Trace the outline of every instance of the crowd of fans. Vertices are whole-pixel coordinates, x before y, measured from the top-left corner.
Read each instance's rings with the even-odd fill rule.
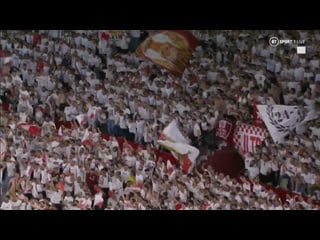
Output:
[[[320,118],[306,123],[304,128],[292,132],[285,143],[278,145],[273,143],[270,137],[260,145],[255,153],[245,155],[246,174],[241,179],[241,185],[237,180],[216,172],[211,168],[195,170],[187,175],[178,165],[172,165],[157,157],[153,149],[160,149],[157,140],[164,127],[173,120],[177,122],[182,133],[189,138],[194,146],[216,150],[219,142],[214,137],[214,127],[219,119],[227,118],[246,123],[253,123],[253,103],[297,105],[319,112],[320,90],[319,47],[320,33],[315,31],[198,31],[194,32],[201,40],[183,76],[178,77],[135,55],[134,50],[152,31],[102,31],[2,31],[0,38],[0,93],[2,105],[10,107],[0,113],[0,137],[5,138],[8,145],[8,151],[0,166],[1,210],[60,209],[128,209],[267,209],[271,210],[294,209],[320,209],[313,200],[320,199],[319,157],[320,145]],[[305,39],[307,46],[307,55],[297,55],[295,47],[287,44],[276,48],[269,45],[269,38],[274,35],[284,38]],[[269,184],[300,193],[298,197],[289,197],[284,202],[271,190],[267,191],[263,184]],[[18,126],[19,121],[40,125],[41,132],[38,137]],[[57,126],[58,122],[69,122],[71,127]],[[121,148],[117,140],[118,137],[126,139]],[[135,149],[130,144],[131,140],[140,145]],[[84,143],[87,134],[91,140],[89,144]],[[88,116],[83,123],[78,116]],[[103,138],[104,133],[110,135],[108,139]],[[309,195],[308,201],[301,195]]]

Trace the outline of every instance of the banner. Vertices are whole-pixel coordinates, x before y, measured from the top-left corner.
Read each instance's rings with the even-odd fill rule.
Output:
[[[224,140],[230,145],[234,144],[233,143],[233,142],[234,124],[230,121],[224,120],[219,120],[218,124],[216,126],[216,136]]]
[[[7,150],[7,143],[5,139],[4,138],[0,138],[0,163],[2,162],[6,154]]]
[[[255,152],[255,150],[256,146],[261,144],[260,143],[265,139],[265,131],[261,128],[251,125],[244,124],[240,124],[236,129],[234,134],[233,139],[235,146],[239,152],[239,153],[243,155],[249,152]]]
[[[297,106],[277,105],[257,105],[259,111],[262,119],[264,122],[275,144],[276,143],[283,143],[286,136],[293,130],[300,127],[303,123],[306,116],[306,111],[302,108]]]
[[[193,52],[197,45],[198,41],[192,34],[191,32],[183,30],[172,30],[168,31],[162,31],[151,36],[141,43],[136,51],[136,54],[141,57],[145,57],[156,64],[167,69],[177,75],[182,75],[185,69],[188,64]]]

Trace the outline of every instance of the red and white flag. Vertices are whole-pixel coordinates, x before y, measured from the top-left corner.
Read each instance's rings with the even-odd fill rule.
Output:
[[[93,121],[94,121],[97,109],[96,107],[90,107],[87,113],[87,117],[88,121],[92,122]]]
[[[167,171],[167,173],[170,174],[173,172],[174,168],[170,160],[167,161],[167,167],[166,165]]]
[[[188,144],[183,143],[173,142],[166,140],[159,140],[158,143],[162,146],[167,149],[179,160],[180,160],[180,164],[185,173],[190,173],[195,165],[196,164],[196,160],[200,153],[199,149]],[[169,167],[168,171],[173,168]]]
[[[163,130],[162,135],[168,140],[158,140],[158,143],[165,148],[171,151],[171,152],[176,159],[180,160],[181,167],[182,167],[185,173],[190,173],[195,165],[196,164],[196,160],[200,152],[197,148],[190,145],[188,141],[182,134],[178,128],[174,120]],[[168,164],[167,167],[168,171],[171,167],[168,168]]]
[[[87,114],[81,114],[77,116],[76,115],[76,119],[80,125],[82,125],[86,123],[87,121]]]
[[[241,155],[244,155],[249,152],[254,153],[257,145],[259,145],[264,141],[265,137],[265,130],[261,128],[252,125],[244,124],[243,123],[239,125],[235,131],[233,138],[235,146],[235,147]]]
[[[84,133],[83,137],[81,141],[83,145],[91,145],[91,134],[88,129],[89,128],[87,128]]]
[[[18,123],[18,127],[22,128],[22,129],[27,131],[34,136],[39,136],[41,132],[41,127],[35,124],[24,122],[20,122],[22,123]]]

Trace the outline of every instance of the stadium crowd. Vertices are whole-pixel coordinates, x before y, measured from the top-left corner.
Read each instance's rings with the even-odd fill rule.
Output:
[[[221,147],[221,140],[215,137],[215,126],[218,120],[226,118],[245,123],[253,123],[253,103],[270,104],[298,105],[319,114],[320,100],[319,31],[200,31],[194,32],[201,41],[181,78],[135,55],[135,49],[152,31],[131,30],[127,31],[68,31],[0,31],[0,92],[2,108],[0,119],[0,136],[7,141],[8,151],[0,164],[1,210],[32,210],[55,209],[72,210],[103,209],[107,210],[164,209],[175,210],[255,209],[259,210],[320,209],[314,200],[320,200],[320,117],[305,123],[303,127],[291,132],[286,142],[279,144],[273,143],[270,136],[254,152],[244,155],[245,171],[238,181],[215,171],[210,167],[197,169],[187,174],[181,169],[179,161],[175,164],[158,157],[156,150],[166,151],[156,142],[164,127],[173,120],[177,122],[182,133],[191,140],[193,146],[209,149],[209,155]],[[269,45],[269,37],[275,35],[282,38],[307,39],[307,55],[298,55],[291,45],[276,48]],[[294,198],[289,193],[283,202],[275,192],[266,189],[264,183],[298,193]],[[34,128],[21,128],[20,122],[34,124]],[[133,147],[131,142],[137,143],[139,147]],[[125,140],[119,145],[118,138]]]

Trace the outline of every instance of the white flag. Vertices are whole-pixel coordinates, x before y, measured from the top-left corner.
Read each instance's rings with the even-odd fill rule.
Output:
[[[184,137],[182,133],[181,133],[175,120],[174,120],[166,127],[165,127],[161,135],[161,138],[169,140],[175,142],[183,143],[188,144],[190,143],[190,140]]]
[[[283,143],[286,136],[293,130],[301,126],[302,123],[305,118],[305,111],[301,108],[297,106],[277,105],[256,105],[261,115],[261,117],[265,124],[272,138],[275,143]]]

